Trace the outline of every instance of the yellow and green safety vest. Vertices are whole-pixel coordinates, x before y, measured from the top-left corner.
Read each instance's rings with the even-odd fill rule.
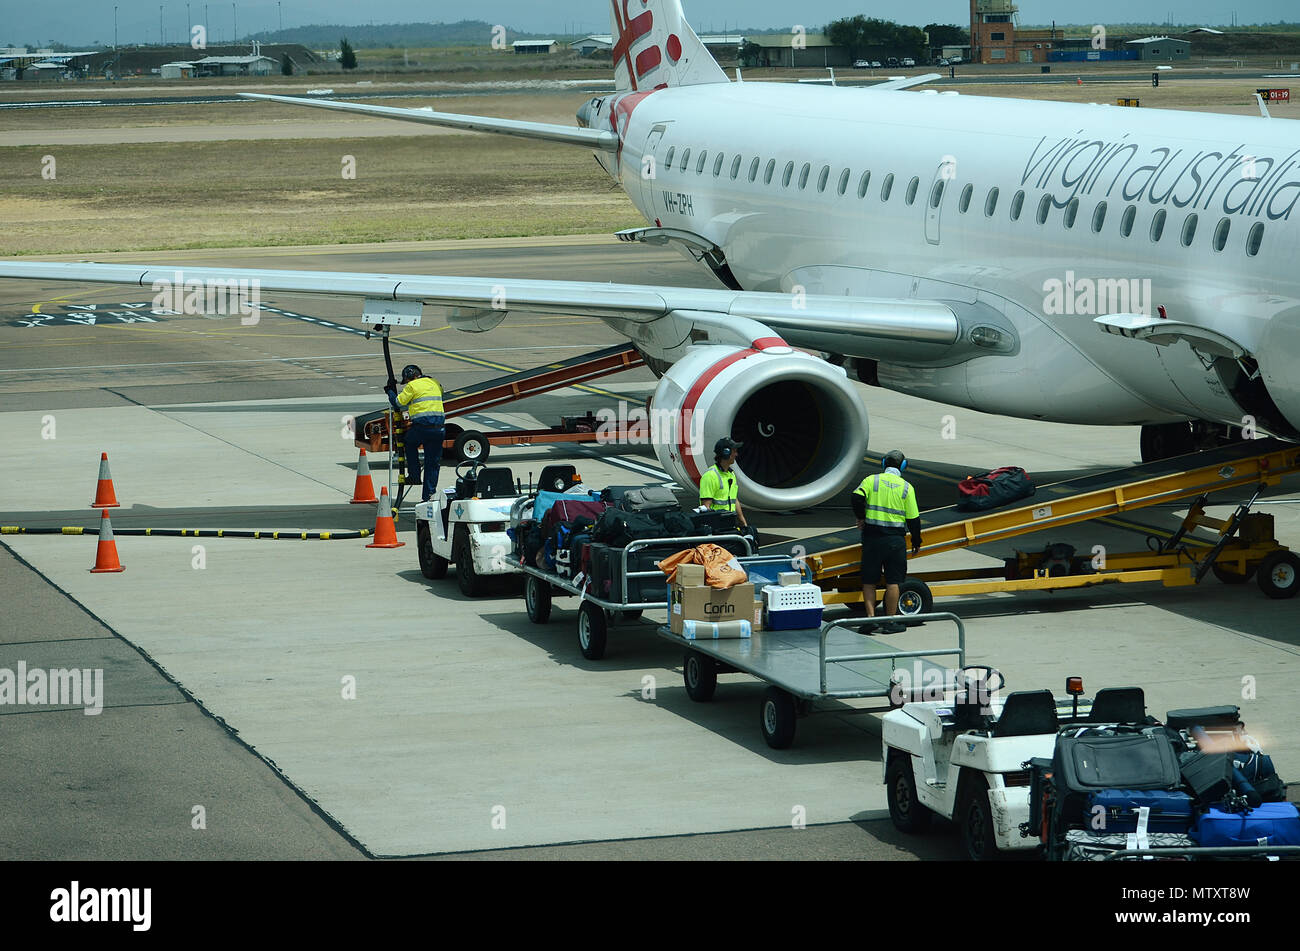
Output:
[[[900,476],[889,472],[885,472],[866,477],[853,493],[863,495],[865,512],[864,519],[867,525],[892,533],[905,534],[907,520],[919,517],[919,510],[912,486]]]
[[[736,512],[737,482],[734,471],[723,472],[716,465],[709,468],[701,477],[699,493],[701,503],[712,500],[712,510]]]
[[[419,377],[406,384],[396,398],[399,405],[407,409],[412,422],[427,422],[442,423],[444,419],[443,388],[434,380],[427,377]]]

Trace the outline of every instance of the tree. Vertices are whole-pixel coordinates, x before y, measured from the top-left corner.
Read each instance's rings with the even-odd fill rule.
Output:
[[[924,27],[924,31],[928,34],[931,47],[935,48],[953,45],[967,45],[969,41],[969,30],[956,25],[932,23]]]
[[[357,68],[357,59],[353,48],[346,38],[342,38],[340,42],[340,55],[339,60],[341,67],[345,70],[351,70]]]
[[[924,33],[916,27],[903,26],[891,21],[858,15],[834,21],[827,25],[824,32],[833,44],[847,48],[854,59],[861,58],[870,51],[884,50],[893,55],[914,57],[920,59],[926,58]]]
[[[292,76],[294,71],[293,68],[293,64],[287,52],[283,54],[281,64],[281,71],[283,76]]]

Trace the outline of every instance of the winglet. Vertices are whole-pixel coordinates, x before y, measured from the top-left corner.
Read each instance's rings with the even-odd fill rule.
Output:
[[[892,78],[882,83],[873,85],[868,88],[874,91],[893,91],[905,89],[943,78],[937,73],[928,73],[917,76]]]

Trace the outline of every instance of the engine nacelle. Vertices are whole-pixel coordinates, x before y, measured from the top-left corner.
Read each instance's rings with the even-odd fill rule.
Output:
[[[761,351],[738,347],[710,345],[694,347],[665,373],[652,399],[655,450],[661,464],[680,485],[698,485],[701,474],[713,464],[713,445],[726,435],[743,444],[738,453],[738,488],[741,501],[754,508],[772,511],[792,510],[819,504],[846,488],[860,468],[868,442],[868,416],[862,400],[842,369],[811,355],[782,346]]]

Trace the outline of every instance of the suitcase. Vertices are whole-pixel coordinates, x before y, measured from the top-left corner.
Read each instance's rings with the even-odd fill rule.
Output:
[[[1198,726],[1208,729],[1229,729],[1240,724],[1240,708],[1236,706],[1218,706],[1214,707],[1180,709],[1168,711],[1166,715],[1166,726],[1178,730],[1183,730]]]
[[[1180,771],[1183,782],[1192,790],[1198,801],[1204,804],[1219,803],[1233,790],[1231,757],[1225,753],[1213,753],[1189,752],[1180,757]]]
[[[1053,771],[1057,784],[1072,792],[1083,793],[1103,789],[1147,790],[1156,789],[1176,789],[1180,784],[1179,764],[1168,737],[1162,732],[1142,732],[1111,735],[1087,735],[1058,738],[1053,763]]]
[[[620,507],[629,512],[639,512],[661,510],[673,510],[681,508],[677,499],[669,489],[661,486],[648,486],[626,492]]]
[[[735,512],[708,510],[703,512],[692,513],[690,517],[692,522],[693,534],[699,535],[722,534],[736,534],[737,524]]]
[[[1129,846],[1129,835],[1120,833],[1112,834],[1101,834],[1078,830],[1070,830],[1066,833],[1063,860],[1068,861],[1104,861],[1115,852],[1127,850]],[[1147,836],[1146,848],[1186,848],[1196,846],[1194,841],[1188,834],[1166,833],[1152,833]],[[1177,856],[1157,856],[1145,857],[1131,856],[1117,861],[1138,861],[1163,860],[1186,861],[1191,857]]]
[[[621,600],[621,590],[614,590],[614,580],[618,577],[622,552],[621,550],[599,542],[593,542],[588,547],[589,568],[591,580],[591,591],[598,597],[608,600]]]
[[[1035,488],[1028,474],[1022,467],[1002,467],[981,475],[967,477],[958,484],[958,509],[962,511],[985,511],[1033,496]]]
[[[1233,764],[1241,773],[1245,780],[1251,784],[1264,802],[1277,802],[1286,800],[1286,785],[1277,773],[1270,756],[1260,753],[1236,753],[1233,759]]]
[[[600,496],[601,500],[612,505],[617,506],[621,504],[627,493],[641,489],[644,486],[608,486],[601,490]]]
[[[1107,789],[1091,793],[1086,797],[1087,813],[1084,819],[1087,829],[1107,833],[1127,833],[1136,831],[1138,822],[1138,808],[1148,807],[1147,829],[1151,832],[1187,835],[1190,831],[1193,819],[1193,798],[1181,790],[1147,790]]]
[[[1265,846],[1300,846],[1300,814],[1294,804],[1287,802],[1276,802],[1263,804],[1244,813],[1233,813],[1213,806],[1196,821],[1192,835],[1201,847]]]

